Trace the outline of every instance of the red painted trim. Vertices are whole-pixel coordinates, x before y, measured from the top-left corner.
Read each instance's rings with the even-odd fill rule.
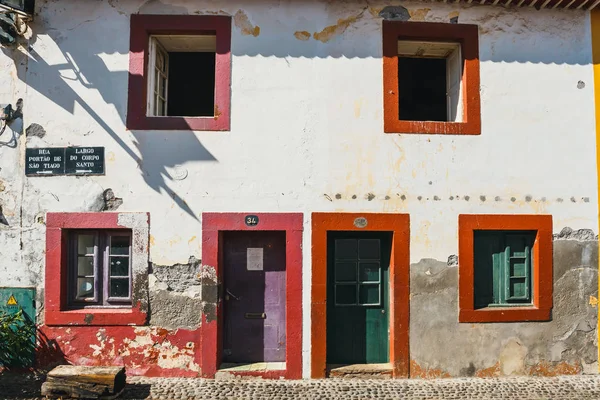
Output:
[[[201,342],[200,329],[187,330],[182,328],[170,330],[158,327],[112,326],[97,327],[79,326],[73,327],[69,326],[53,327],[42,325],[39,329],[40,346],[36,349],[36,368],[48,369],[58,364],[68,364],[88,366],[125,366],[128,375],[141,375],[151,377],[185,377],[196,378],[200,376],[199,365],[199,357]]]
[[[126,121],[127,130],[187,130],[226,131],[230,129],[231,68],[231,16],[167,15],[148,15],[132,14],[130,24],[130,53],[129,70],[128,109]],[[215,96],[215,117],[150,117],[146,116],[147,96],[147,70],[149,38],[151,34],[209,34],[213,32],[216,36]]]
[[[46,220],[46,254],[45,277],[45,324],[49,326],[72,325],[104,326],[111,325],[142,325],[146,323],[147,313],[141,310],[139,301],[136,303],[134,298],[134,306],[127,309],[89,308],[72,310],[67,308],[67,284],[68,280],[67,261],[67,231],[73,229],[124,229],[118,223],[118,213],[47,213]]]
[[[553,282],[552,215],[459,215],[458,227],[459,241],[459,322],[509,322],[532,321],[547,321],[551,320]],[[533,307],[521,307],[474,309],[474,243],[473,234],[474,230],[536,230],[537,234],[533,249],[534,262],[533,271]]]
[[[259,217],[259,225],[250,227],[244,223],[244,217],[250,213],[202,213],[202,258],[204,267],[214,267],[221,286],[223,272],[222,253],[222,231],[286,231],[286,371],[258,371],[250,373],[234,373],[238,375],[247,375],[260,376],[264,378],[275,378],[300,379],[302,375],[302,247],[303,213],[251,213]],[[201,329],[202,333],[202,377],[213,379],[221,361],[222,346],[221,342],[223,317],[222,312],[222,298],[219,298],[216,314],[216,319],[211,317],[209,313],[203,312]]]
[[[389,231],[393,232],[392,253],[390,264],[390,360],[394,377],[408,377],[409,373],[409,292],[410,270],[409,262],[410,238],[410,223],[408,214],[333,213],[312,213],[312,278],[311,321],[312,344],[311,359],[311,378],[326,378],[327,296],[327,231]],[[354,226],[354,220],[359,217],[363,217],[367,219],[368,224],[366,228],[358,228]]]
[[[420,22],[383,21],[383,77],[384,133],[454,134],[477,135],[481,134],[480,89],[480,72],[478,38],[478,25]],[[463,122],[451,122],[405,121],[399,119],[398,70],[398,54],[397,43],[399,39],[412,40],[447,41],[461,42],[461,50],[464,64],[462,82],[463,106]]]

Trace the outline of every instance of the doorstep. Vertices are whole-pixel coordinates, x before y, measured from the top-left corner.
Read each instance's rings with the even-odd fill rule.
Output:
[[[391,379],[393,371],[392,365],[389,363],[379,363],[377,364],[347,364],[343,365],[337,364],[327,364],[327,376],[331,378],[349,378],[372,379]]]

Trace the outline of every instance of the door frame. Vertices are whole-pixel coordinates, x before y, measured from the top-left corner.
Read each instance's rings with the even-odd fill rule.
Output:
[[[286,237],[286,370],[250,371],[228,371],[228,373],[243,376],[259,376],[265,378],[301,379],[302,375],[302,247],[303,213],[202,213],[202,262],[203,270],[213,268],[217,278],[216,293],[216,307],[204,306],[202,312],[201,334],[202,342],[200,347],[201,355],[201,375],[205,378],[214,378],[222,358],[223,312],[223,292],[222,288],[224,268],[223,261],[223,233],[227,231],[285,231]],[[258,223],[254,225],[246,225],[247,216],[257,217]],[[208,271],[209,276],[214,271]],[[203,281],[203,293],[205,285]]]
[[[409,377],[409,329],[410,251],[410,223],[409,214],[363,213],[312,213],[312,283],[311,306],[311,378],[326,378],[327,303],[327,231],[385,231],[392,232],[392,250],[389,269],[389,304],[390,310],[389,321],[390,337],[389,335],[390,361],[393,377]]]

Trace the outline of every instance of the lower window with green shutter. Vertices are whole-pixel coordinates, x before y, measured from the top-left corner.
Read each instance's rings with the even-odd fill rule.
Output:
[[[486,231],[474,231],[474,303],[476,309],[491,307],[505,307],[531,305],[533,297],[532,288],[532,277],[534,259],[532,251],[537,231]]]

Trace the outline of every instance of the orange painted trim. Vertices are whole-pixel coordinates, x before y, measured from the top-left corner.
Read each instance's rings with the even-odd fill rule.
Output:
[[[459,241],[459,322],[512,322],[535,321],[551,321],[551,312],[553,304],[553,266],[552,215],[459,215],[458,227]],[[478,230],[535,230],[537,233],[533,249],[534,260],[533,273],[533,306],[520,307],[474,309],[474,232]]]
[[[478,25],[438,23],[391,21],[383,21],[383,93],[384,115],[384,133],[454,134],[475,135],[481,134],[480,83],[480,72],[478,34]],[[453,41],[461,43],[461,51],[464,63],[462,80],[463,112],[462,122],[403,121],[399,119],[398,68],[398,56],[397,43],[398,39],[433,41]]]
[[[410,236],[409,214],[332,213],[312,213],[312,276],[311,323],[312,344],[311,355],[311,378],[326,378],[327,298],[327,231],[389,231],[393,233],[390,267],[390,359],[394,377],[409,377],[409,302],[410,260],[409,256]],[[367,218],[367,226],[363,228],[354,227],[354,220],[360,217]]]

